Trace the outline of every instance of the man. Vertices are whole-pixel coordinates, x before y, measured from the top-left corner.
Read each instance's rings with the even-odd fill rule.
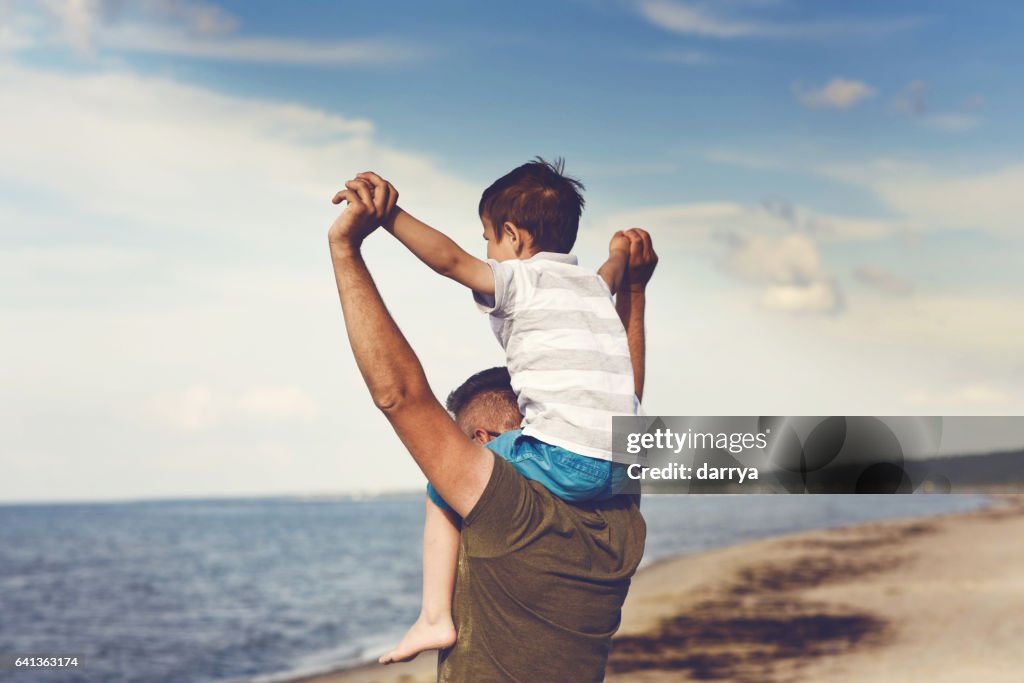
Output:
[[[361,255],[361,243],[393,210],[398,197],[388,183],[376,193],[369,185],[352,184],[334,198],[349,204],[331,227],[328,237],[345,323],[355,359],[373,399],[434,488],[463,520],[453,607],[458,636],[455,646],[439,654],[438,681],[477,683],[496,681],[547,682],[602,681],[610,645],[632,576],[642,556],[646,530],[636,496],[621,496],[608,501],[570,505],[524,477],[482,445],[518,420],[518,408],[500,400],[501,391],[463,392],[462,406],[454,405],[458,423],[449,416],[430,390],[422,366],[385,307]],[[647,234],[635,229],[628,232],[631,244],[630,265],[616,305],[629,333],[637,395],[641,396],[644,375],[643,292],[657,261]]]

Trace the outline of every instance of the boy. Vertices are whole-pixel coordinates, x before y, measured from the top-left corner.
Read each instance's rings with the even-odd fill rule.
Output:
[[[470,256],[446,236],[396,207],[383,225],[429,267],[469,288],[481,310],[490,314],[491,326],[505,350],[509,372],[523,417],[523,427],[492,439],[486,446],[507,460],[528,479],[535,480],[567,502],[610,498],[623,480],[622,468],[612,466],[611,415],[635,415],[639,407],[626,335],[612,300],[622,281],[629,254],[629,240],[621,231],[612,237],[609,258],[596,274],[580,269],[570,251],[575,241],[583,205],[582,184],[562,174],[562,163],[551,164],[539,158],[504,175],[483,192],[479,207],[487,248],[487,261]],[[459,543],[459,519],[429,485],[424,537],[422,614],[397,647],[379,659],[382,664],[405,661],[425,650],[449,648],[457,639],[451,615],[451,600]],[[364,173],[346,185],[351,190],[393,191],[376,174]]]

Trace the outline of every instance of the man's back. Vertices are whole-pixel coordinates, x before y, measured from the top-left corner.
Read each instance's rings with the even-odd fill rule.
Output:
[[[464,520],[454,600],[454,616],[458,633],[456,645],[439,656],[438,680],[451,683],[504,681],[576,683],[602,680],[612,635],[619,626],[622,604],[643,553],[646,531],[637,496],[621,496],[599,503],[567,504],[536,483],[527,481],[502,459],[495,457],[493,474],[479,502]]]

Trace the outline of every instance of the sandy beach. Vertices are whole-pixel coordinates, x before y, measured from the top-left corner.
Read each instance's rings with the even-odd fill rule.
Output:
[[[772,538],[706,553],[662,561],[639,572],[633,582],[608,667],[608,683],[658,683],[670,681],[927,681],[931,683],[970,681],[1021,681],[1024,673],[1024,496],[1001,496],[990,508],[965,514],[893,521]],[[385,667],[375,665],[302,679],[302,683],[426,683],[435,679],[436,654],[427,653],[410,663]]]

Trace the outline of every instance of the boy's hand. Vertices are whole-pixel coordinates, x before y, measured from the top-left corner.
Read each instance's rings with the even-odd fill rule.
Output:
[[[630,242],[622,231],[618,231],[613,235],[609,245],[609,257],[606,261],[598,270],[598,275],[603,279],[612,295],[616,295],[623,283],[628,265],[630,253]]]
[[[385,220],[394,210],[398,195],[390,185],[377,177],[383,186],[375,187],[366,179],[358,177],[346,183],[346,189],[338,192],[332,199],[332,203],[339,204],[343,201],[349,203],[344,211],[333,223],[328,234],[328,240],[331,245],[357,246]]]
[[[612,237],[609,246],[609,252],[610,254],[622,253],[628,257],[630,250],[630,241],[624,231],[617,231]]]
[[[622,233],[629,242],[629,261],[623,285],[634,290],[644,290],[652,276],[658,262],[658,257],[653,248],[650,236],[646,231],[639,228],[632,228]]]

